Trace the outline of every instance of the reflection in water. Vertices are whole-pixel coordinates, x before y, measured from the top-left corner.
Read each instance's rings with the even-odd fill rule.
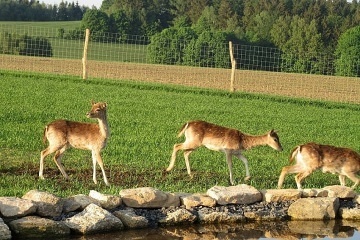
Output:
[[[153,229],[148,229],[126,230],[114,233],[92,235],[88,236],[78,236],[71,239],[92,240],[103,240],[107,239],[116,240],[124,239],[143,240],[160,240],[164,239],[168,240],[173,239],[191,240],[224,239],[298,239],[302,238],[311,239],[328,237],[334,239],[342,239],[346,238],[353,239],[359,238],[360,221],[355,222],[349,221],[338,221],[333,220],[329,221],[299,221],[277,222],[258,222],[248,223],[226,224],[219,224],[203,225],[197,224],[168,227],[161,227]]]

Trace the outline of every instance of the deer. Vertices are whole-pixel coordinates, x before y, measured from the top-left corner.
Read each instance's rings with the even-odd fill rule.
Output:
[[[101,150],[105,147],[110,136],[110,131],[107,119],[107,103],[103,102],[97,102],[91,101],[91,110],[86,114],[87,118],[97,119],[99,124],[93,123],[78,122],[66,120],[56,120],[45,126],[43,137],[44,145],[48,140],[48,147],[41,151],[39,177],[40,179],[44,179],[43,173],[44,165],[44,159],[50,154],[54,153],[54,161],[61,173],[65,179],[69,178],[61,162],[62,155],[69,146],[77,149],[90,150],[92,154],[93,172],[93,182],[97,185],[96,172],[96,163],[100,166],[105,184],[108,186],[110,185],[106,176],[102,159],[100,154]]]
[[[184,124],[179,131],[177,137],[185,136],[185,142],[174,145],[170,163],[168,167],[165,171],[168,172],[172,170],[175,164],[177,152],[183,150],[188,175],[192,178],[189,160],[189,155],[196,149],[202,146],[204,146],[210,150],[224,152],[225,154],[228,167],[230,184],[234,185],[233,173],[232,168],[233,168],[232,157],[233,155],[242,160],[245,166],[246,176],[244,180],[247,181],[251,178],[248,165],[248,159],[241,153],[245,150],[262,145],[267,145],[278,151],[282,151],[283,149],[280,142],[279,137],[273,129],[263,135],[256,136],[243,133],[238,130],[221,126],[201,120],[197,120],[193,121],[190,121]]]
[[[278,189],[282,188],[284,180],[287,174],[292,173],[299,173],[295,176],[295,180],[298,190],[302,190],[302,181],[313,172],[319,169],[324,172],[329,172],[333,174],[337,174],[339,177],[340,185],[345,187],[345,176],[354,182],[352,189],[356,188],[360,180],[356,175],[360,170],[360,155],[352,149],[314,143],[312,142],[296,146],[291,152],[290,157],[290,164],[295,160],[295,165],[286,166],[282,168],[278,183]]]

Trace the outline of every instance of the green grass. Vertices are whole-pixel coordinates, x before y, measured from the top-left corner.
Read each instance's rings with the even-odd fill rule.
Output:
[[[182,154],[178,154],[178,159],[172,172],[164,174],[163,170],[168,166],[173,145],[184,140],[176,138],[177,132],[184,122],[194,119],[201,119],[222,125],[235,128],[249,134],[262,134],[273,128],[278,131],[284,151],[278,152],[268,147],[259,147],[247,151],[243,154],[248,158],[252,180],[247,183],[259,189],[275,188],[282,167],[288,164],[288,154],[295,145],[310,141],[349,147],[359,152],[360,132],[360,105],[355,105],[313,101],[239,93],[182,87],[156,84],[151,84],[122,80],[82,80],[75,77],[0,71],[0,79],[2,87],[0,114],[0,196],[19,196],[32,189],[40,189],[64,196],[82,193],[87,194],[91,188],[105,193],[117,194],[122,189],[148,186],[171,192],[203,192],[215,185],[228,186],[228,172],[224,154],[201,148],[190,155],[191,166],[195,177],[191,179],[187,174]],[[111,139],[102,154],[111,187],[106,187],[102,180],[101,172],[98,167],[98,186],[92,183],[92,168],[90,152],[74,149],[69,150],[64,154],[63,162],[71,180],[65,181],[50,158],[46,159],[44,172],[46,181],[38,180],[38,170],[40,151],[46,147],[42,142],[43,127],[53,120],[62,118],[78,121],[91,122],[84,115],[90,108],[90,99],[108,102],[108,115],[111,131]],[[337,176],[318,172],[305,180],[304,187],[323,187],[327,185],[339,184]],[[245,170],[241,161],[234,158],[234,176],[237,183],[244,183]],[[296,188],[293,175],[286,177],[285,188]]]

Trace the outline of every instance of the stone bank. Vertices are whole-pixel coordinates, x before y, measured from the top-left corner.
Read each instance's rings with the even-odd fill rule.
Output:
[[[18,237],[34,238],[59,237],[65,237],[74,234],[86,235],[91,234],[169,225],[199,223],[203,224],[216,223],[229,223],[259,221],[306,220],[320,220],[343,219],[355,221],[360,221],[360,198],[358,194],[348,187],[340,186],[330,186],[320,189],[311,189],[299,190],[291,189],[273,190],[258,190],[248,185],[243,184],[235,186],[226,187],[220,186],[214,186],[205,193],[170,193],[149,187],[121,190],[119,195],[110,195],[91,190],[88,195],[80,194],[65,198],[61,198],[51,193],[37,190],[31,190],[21,197],[0,197],[0,239],[10,239]]]

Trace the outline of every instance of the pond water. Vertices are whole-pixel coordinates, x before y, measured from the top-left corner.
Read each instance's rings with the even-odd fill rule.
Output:
[[[114,233],[100,234],[85,236],[75,236],[70,239],[93,240],[103,240],[107,239],[116,240],[124,239],[135,240],[167,240],[178,239],[189,240],[232,239],[320,239],[347,239],[351,240],[360,239],[360,221],[338,221],[332,220],[330,221],[302,221],[268,222],[239,223],[235,224],[215,224],[203,225],[197,224],[168,227],[163,227],[148,229],[126,230]]]

